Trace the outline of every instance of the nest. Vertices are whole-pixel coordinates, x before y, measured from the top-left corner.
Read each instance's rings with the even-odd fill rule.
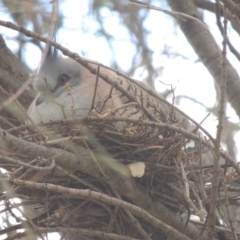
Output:
[[[25,233],[16,233],[11,239],[19,238],[26,235],[37,234],[41,236],[47,232],[61,232],[63,239],[78,239],[79,235],[83,239],[166,239],[166,232],[148,219],[131,211],[132,206],[140,207],[135,211],[141,211],[142,207],[139,202],[148,198],[170,210],[173,214],[187,216],[196,215],[203,219],[206,213],[204,209],[210,204],[206,201],[212,192],[210,183],[212,176],[213,165],[202,166],[202,160],[203,146],[193,153],[189,153],[187,145],[193,140],[186,136],[187,131],[173,124],[154,123],[150,121],[126,119],[120,117],[108,116],[107,118],[89,117],[72,119],[41,124],[36,129],[27,125],[10,129],[6,132],[2,132],[5,143],[5,151],[9,151],[4,160],[9,163],[4,167],[10,174],[12,187],[10,193],[11,197],[6,197],[6,210],[17,220],[22,223],[16,225],[14,229],[25,229]],[[59,159],[63,152],[72,153],[89,162],[87,166],[81,167],[82,171],[74,171],[67,166],[74,159],[68,159],[65,167],[57,167]],[[146,167],[144,177],[132,179],[126,166],[121,169],[120,167],[135,162],[144,162]],[[12,209],[24,206],[25,211],[20,219],[13,213]],[[124,190],[126,183],[133,185],[126,190],[134,191],[124,194],[121,190],[121,186]],[[21,198],[21,203],[16,206],[10,199],[14,197]],[[47,158],[47,152],[40,155],[40,151],[50,151],[57,150]],[[137,191],[143,194],[141,199],[134,199]],[[12,228],[5,228],[4,233],[12,232]],[[129,207],[125,207],[126,202],[134,204]],[[39,156],[33,160],[32,152]],[[185,226],[190,223],[186,216]],[[85,162],[75,162],[76,166]],[[34,143],[30,146],[25,140]],[[114,203],[114,199],[120,202],[119,204]],[[121,182],[116,185],[116,179]],[[201,226],[201,221],[195,224]],[[19,138],[14,137],[17,133]],[[11,158],[13,163],[9,164]]]
[[[211,184],[213,173],[213,162],[205,161],[204,154],[208,153],[212,154],[213,149],[210,143],[202,137],[195,127],[190,131],[171,120],[166,123],[118,117],[113,114],[95,116],[43,123],[37,126],[28,124],[13,128],[1,132],[2,151],[4,155],[1,159],[1,167],[7,170],[9,176],[2,184],[2,198],[5,204],[5,211],[18,222],[12,227],[7,227],[0,232],[13,235],[7,239],[18,239],[22,237],[37,235],[43,237],[50,232],[59,232],[63,239],[92,239],[170,239],[189,239],[174,229],[184,228],[196,235],[204,227],[203,223],[210,205],[211,191]],[[140,178],[132,178],[127,164],[143,162],[145,166],[145,174]],[[232,236],[231,225],[217,221],[216,236],[224,233],[230,240]],[[237,195],[234,193],[228,196],[229,204],[238,202]],[[226,199],[225,194],[219,194],[216,205],[220,206]],[[224,164],[218,176],[220,180],[227,165]],[[220,184],[220,193],[227,189],[226,185]],[[194,215],[198,217],[194,224],[190,217]],[[229,157],[222,152],[222,156],[229,161]],[[17,209],[21,214],[16,214],[13,209]],[[173,226],[170,232],[167,225]],[[193,142],[198,147],[191,147]],[[229,174],[231,181],[233,175]],[[16,203],[16,198],[21,200]]]

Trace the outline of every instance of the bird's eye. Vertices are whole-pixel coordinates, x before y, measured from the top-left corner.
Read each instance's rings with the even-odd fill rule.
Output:
[[[59,77],[57,79],[57,85],[58,87],[61,86],[65,85],[67,83],[70,78],[67,74],[63,74],[59,75]]]

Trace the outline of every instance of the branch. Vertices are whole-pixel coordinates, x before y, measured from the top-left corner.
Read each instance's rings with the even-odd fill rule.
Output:
[[[200,24],[198,19],[194,20],[184,19],[177,18],[178,23],[189,42],[203,63],[209,71],[220,87],[221,83],[221,67],[222,55],[220,50],[216,43],[214,38],[208,29]],[[240,98],[240,85],[239,76],[237,72],[229,62],[230,61],[226,60],[227,94],[228,100],[236,112],[239,117],[240,115],[240,104],[239,106]],[[197,15],[194,4],[190,1],[181,1],[183,0],[176,1],[172,0],[168,0],[169,5],[171,6],[172,10],[190,15],[191,16],[195,16]]]

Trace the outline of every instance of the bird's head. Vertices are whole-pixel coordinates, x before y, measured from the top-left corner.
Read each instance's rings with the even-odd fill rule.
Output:
[[[84,71],[83,67],[71,58],[64,58],[59,56],[58,52],[54,49],[50,49],[45,60],[41,66],[37,75],[33,83],[34,88],[41,93],[37,101],[37,105],[44,101],[53,97],[55,99],[66,93],[66,89],[65,86],[67,82],[70,88],[75,88],[83,82],[83,71]]]
[[[114,104],[120,104],[120,100],[116,97],[104,104],[104,100],[108,97],[111,91],[111,85],[107,84],[104,80],[100,79],[96,83],[96,75],[92,74],[89,70],[84,67],[71,58],[60,57],[56,50],[51,49],[48,54],[45,60],[40,67],[37,75],[34,81],[33,86],[39,93],[30,106],[28,112],[29,115],[35,123],[44,122],[52,120],[60,120],[71,117],[78,117],[87,116],[91,109],[93,99],[95,99],[95,103],[94,108],[102,109],[100,105],[103,103],[105,107],[110,106],[114,106]],[[97,65],[93,64],[90,66],[97,68]],[[111,74],[108,70],[106,74]]]

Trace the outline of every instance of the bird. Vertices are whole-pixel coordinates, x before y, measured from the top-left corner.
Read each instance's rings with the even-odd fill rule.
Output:
[[[109,78],[113,79],[114,85],[109,84],[100,77],[97,80],[97,76],[91,72],[86,68],[71,58],[62,57],[55,48],[51,47],[45,59],[40,66],[37,74],[33,82],[33,87],[39,92],[31,104],[27,112],[33,123],[38,124],[42,122],[46,122],[78,117],[86,117],[94,111],[100,117],[107,112],[116,116],[140,120],[151,120],[163,122],[170,122],[174,124],[178,124],[183,128],[187,129],[189,125],[189,121],[182,115],[172,110],[171,106],[165,103],[162,98],[158,98],[150,95],[148,90],[152,90],[145,85],[145,84],[129,80],[108,69],[101,67],[99,71]],[[145,164],[141,162],[135,163],[127,164],[133,177],[143,177],[145,170]],[[128,126],[122,121],[115,125],[122,130]],[[117,89],[116,84],[124,89],[128,96]],[[90,66],[97,70],[97,64],[90,63]],[[112,109],[115,109],[114,114]]]
[[[73,59],[61,56],[56,48],[50,47],[46,58],[40,66],[37,74],[33,82],[33,87],[39,92],[28,109],[28,114],[34,123],[38,124],[42,122],[46,122],[71,118],[84,117],[89,116],[93,112],[99,117],[111,114],[115,116],[138,120],[149,120],[162,123],[169,123],[177,126],[189,131],[193,131],[194,127],[186,117],[175,109],[172,105],[168,103],[152,89],[144,84],[136,80],[130,80],[122,75],[120,75],[108,68],[100,67],[99,71],[107,77],[112,80],[114,84],[109,83],[86,68]],[[98,63],[82,57],[82,59],[90,62],[89,64],[97,73]],[[116,124],[120,131],[129,126],[122,122]],[[205,165],[213,163],[207,159]],[[200,148],[196,147],[193,151],[198,152]],[[117,86],[121,87],[124,91],[120,91]],[[200,144],[193,143],[197,146]]]
[[[190,125],[186,117],[173,110],[170,106],[160,99],[150,95],[146,89],[151,90],[145,84],[138,82],[130,81],[123,77],[108,69],[101,67],[100,71],[108,77],[112,79],[128,93],[132,96],[132,100],[116,88],[99,77],[98,81],[96,81],[96,74],[91,73],[88,69],[81,65],[73,59],[60,56],[57,50],[50,48],[46,58],[40,67],[37,75],[33,83],[34,87],[39,93],[33,101],[28,110],[28,114],[35,123],[46,122],[53,120],[60,120],[75,117],[84,117],[88,115],[92,109],[93,98],[95,97],[93,109],[100,114],[110,109],[120,109],[115,111],[115,116],[121,116],[136,119],[149,119],[162,122],[170,122],[174,124],[178,124],[183,128],[188,129]],[[139,105],[134,104],[129,106],[129,102],[137,102]],[[93,67],[97,70],[97,65],[89,64]],[[122,107],[125,103],[126,107]]]

